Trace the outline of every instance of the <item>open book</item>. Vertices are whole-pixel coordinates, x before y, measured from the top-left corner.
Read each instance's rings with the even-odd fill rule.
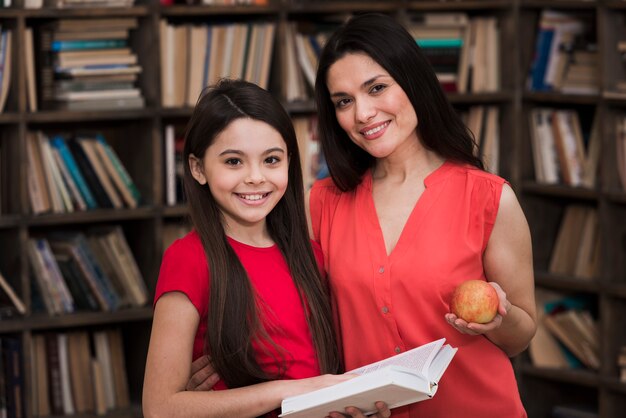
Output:
[[[328,387],[300,395],[284,399],[282,403],[282,413],[279,417],[298,418],[322,418],[332,411],[343,412],[346,407],[351,406],[357,407],[367,415],[376,412],[375,402],[384,401],[392,408],[432,398],[436,393],[439,381],[458,349],[451,347],[443,338],[391,357],[348,372],[360,375],[347,381]]]

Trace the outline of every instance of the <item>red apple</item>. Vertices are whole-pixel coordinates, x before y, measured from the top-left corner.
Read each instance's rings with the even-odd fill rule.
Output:
[[[468,322],[479,323],[483,324],[492,321],[496,315],[499,304],[499,299],[496,290],[484,280],[469,280],[458,285],[453,294],[450,305],[451,311],[458,317]]]

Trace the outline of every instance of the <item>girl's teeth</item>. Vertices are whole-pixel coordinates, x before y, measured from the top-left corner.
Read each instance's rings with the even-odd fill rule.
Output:
[[[263,195],[259,194],[255,195],[240,195],[243,199],[252,201],[261,200],[263,197]]]

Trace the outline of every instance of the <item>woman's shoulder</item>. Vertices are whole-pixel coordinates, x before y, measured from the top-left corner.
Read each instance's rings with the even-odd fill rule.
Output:
[[[324,193],[341,194],[341,190],[337,187],[331,177],[325,177],[327,178],[320,179],[315,181],[311,189],[312,193],[314,191],[318,193]]]
[[[467,164],[451,162],[451,172],[455,174],[457,177],[461,178],[466,182],[471,182],[475,184],[485,184],[494,187],[500,187],[508,182],[507,180],[500,176]]]

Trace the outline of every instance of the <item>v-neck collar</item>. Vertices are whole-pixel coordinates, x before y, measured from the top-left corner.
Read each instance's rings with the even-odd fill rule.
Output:
[[[368,220],[368,227],[370,238],[370,249],[380,256],[384,255],[386,259],[390,262],[395,258],[401,257],[408,244],[404,242],[414,236],[421,224],[426,218],[429,210],[436,197],[432,192],[432,186],[445,179],[450,171],[455,165],[446,160],[443,164],[428,174],[424,180],[424,191],[411,211],[396,243],[390,254],[387,254],[385,242],[373,198],[373,178],[371,169],[366,172],[360,185],[361,191],[360,204],[362,212],[366,214],[365,219]]]

